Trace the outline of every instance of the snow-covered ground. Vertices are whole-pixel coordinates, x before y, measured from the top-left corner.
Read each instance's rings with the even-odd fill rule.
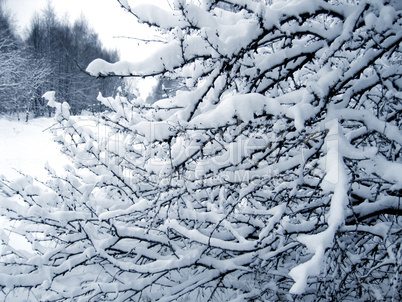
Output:
[[[17,171],[42,179],[47,178],[47,172],[44,168],[47,161],[56,171],[63,171],[63,166],[70,162],[65,155],[60,153],[60,147],[52,139],[52,133],[47,129],[56,123],[52,118],[44,118],[32,119],[27,123],[18,120],[14,118],[10,118],[0,117],[0,179],[2,175],[9,179],[20,176]]]
[[[56,123],[53,118],[43,118],[33,119],[26,123],[23,121],[19,121],[15,118],[10,118],[0,117],[0,179],[4,177],[10,180],[20,176],[19,171],[45,181],[48,175],[44,167],[47,163],[58,172],[62,172],[64,165],[69,164],[69,159],[60,152],[60,147],[52,140],[52,133],[47,129]],[[17,235],[6,232],[10,237],[10,245],[19,250],[25,252],[29,250],[29,245],[24,238]],[[0,217],[0,225],[3,230],[7,230],[7,223]]]

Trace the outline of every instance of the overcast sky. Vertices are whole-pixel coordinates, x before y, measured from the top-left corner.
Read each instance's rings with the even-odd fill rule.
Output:
[[[139,47],[138,41],[125,39],[118,39],[113,37],[118,36],[134,36],[143,38],[151,33],[147,30],[147,26],[137,24],[134,17],[122,9],[116,0],[50,0],[51,4],[55,9],[57,15],[62,19],[67,13],[72,21],[84,15],[93,29],[99,33],[101,39],[106,47],[119,49],[122,59],[129,60],[138,60],[138,57],[146,55],[150,50],[143,47]],[[35,12],[40,12],[46,7],[49,0],[5,0],[5,6],[15,18],[18,27],[21,33],[28,26]],[[152,3],[160,5],[167,5],[167,0],[129,0],[129,5],[134,5],[140,3]]]

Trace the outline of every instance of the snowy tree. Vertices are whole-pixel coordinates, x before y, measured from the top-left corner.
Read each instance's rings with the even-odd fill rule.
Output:
[[[102,58],[109,61],[114,62],[118,60],[118,56],[117,52],[108,50],[104,48],[97,34],[88,24],[83,16],[71,25],[68,20],[59,20],[53,7],[49,3],[47,8],[40,14],[34,16],[26,33],[27,37],[25,41],[35,59],[43,61],[50,66],[50,71],[46,78],[46,83],[39,88],[35,102],[37,103],[41,101],[41,96],[48,90],[56,90],[60,99],[68,100],[70,104],[72,114],[78,114],[97,103],[96,96],[99,91],[106,94],[112,94],[116,89],[119,83],[119,79],[98,79],[89,76],[82,71],[90,62],[96,58]]]
[[[0,113],[19,113],[24,112],[28,115],[31,111],[37,113],[39,109],[35,99],[37,99],[37,91],[45,82],[46,77],[50,74],[50,69],[48,64],[43,60],[34,58],[29,48],[15,34],[11,19],[3,9],[0,1]]]
[[[161,76],[185,79],[188,90],[151,104],[118,96],[114,98],[99,95],[98,100],[110,108],[110,112],[88,121],[70,116],[68,103],[56,103],[52,94],[46,94],[49,104],[57,109],[56,118],[65,130],[55,130],[56,138],[76,163],[63,178],[55,175],[48,182],[38,184],[30,177],[2,182],[1,212],[14,224],[8,231],[23,235],[31,245],[30,251],[16,250],[2,231],[3,248],[0,275],[1,294],[9,299],[99,301],[347,301],[400,300],[402,259],[401,206],[401,63],[402,11],[384,1],[370,0],[358,2],[309,0],[277,1],[232,0],[174,1],[173,12],[149,5],[130,6],[128,1],[118,0],[120,4],[140,21],[158,29],[167,42],[152,58],[132,63],[94,60],[86,71],[96,77],[148,77]]]
[[[2,3],[0,1],[0,112],[15,110],[17,110],[18,104],[17,94],[13,93],[19,85],[20,72],[19,67],[22,66],[21,62],[23,58],[22,57],[18,47],[18,39],[14,36],[10,18],[4,11],[2,7]]]
[[[181,90],[187,90],[187,88],[183,79],[179,79],[168,77],[162,76],[155,79],[157,80],[150,94],[147,99],[148,104],[149,103],[154,103],[154,102],[162,99],[169,98],[175,96],[178,91]]]

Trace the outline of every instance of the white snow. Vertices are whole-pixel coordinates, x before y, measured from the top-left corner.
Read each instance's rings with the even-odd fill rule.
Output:
[[[51,280],[52,275],[71,271],[75,264],[90,257],[101,257],[114,269],[98,275],[87,266],[84,270],[97,279],[87,285],[116,293],[117,298],[125,287],[144,289],[154,282],[150,300],[176,300],[200,285],[212,286],[219,276],[226,276],[220,281],[242,294],[244,279],[236,277],[250,273],[257,261],[270,261],[285,251],[288,255],[278,259],[278,273],[295,279],[289,294],[301,294],[313,290],[309,278],[327,271],[327,250],[332,248],[337,230],[369,232],[385,239],[392,229],[390,223],[354,227],[344,222],[351,217],[362,217],[395,207],[397,197],[379,192],[373,201],[375,189],[364,184],[351,185],[358,174],[349,169],[349,160],[355,159],[360,172],[383,179],[392,191],[402,188],[401,163],[381,156],[378,144],[356,144],[355,139],[372,131],[401,144],[402,134],[394,122],[374,113],[370,107],[348,106],[352,98],[376,85],[380,77],[369,68],[363,74],[360,69],[381,56],[380,48],[371,48],[375,42],[386,48],[402,37],[398,32],[381,42],[369,41],[366,50],[356,57],[347,57],[355,23],[363,17],[368,31],[375,30],[382,18],[389,18],[380,29],[390,27],[396,18],[393,8],[379,9],[377,14],[362,14],[361,9],[346,8],[338,25],[319,26],[316,19],[298,24],[299,14],[320,14],[330,5],[321,0],[280,1],[270,8],[255,0],[231,0],[248,7],[238,13],[217,8],[209,15],[192,0],[175,0],[174,6],[183,8],[183,18],[148,4],[131,9],[140,21],[171,30],[164,40],[164,46],[151,57],[131,62],[122,61],[113,64],[97,59],[89,65],[87,71],[94,76],[114,75],[148,77],[173,71],[176,78],[184,77],[193,89],[145,106],[143,101],[130,102],[123,96],[97,98],[112,111],[98,120],[70,117],[67,103],[58,103],[54,91],[43,95],[56,110],[56,119],[68,128],[64,135],[71,155],[86,168],[68,173],[67,185],[34,199],[50,205],[49,210],[39,205],[25,209],[19,204],[0,198],[0,206],[12,213],[68,224],[74,220],[81,220],[79,229],[63,235],[62,242],[75,243],[55,248],[54,255],[74,255],[58,266],[47,266],[39,277],[47,289],[63,279]],[[2,161],[22,150],[28,153],[17,156],[18,164],[29,157],[38,143],[43,147],[38,153],[50,159],[51,138],[43,139],[43,132],[32,133],[34,120],[28,124],[13,122],[28,129],[19,144],[13,141],[20,133],[4,134]],[[26,177],[14,182],[9,186],[23,194],[37,194],[38,187],[32,186],[33,179]],[[248,51],[250,44],[263,31],[271,34],[258,42],[264,45],[276,40],[271,49],[255,45],[255,51]],[[45,256],[30,259],[32,264],[50,263],[50,252],[38,247]],[[279,76],[287,76],[292,67],[299,70],[291,75],[292,81],[280,81],[280,87],[270,87]],[[304,35],[305,31],[319,37],[294,39],[290,46],[281,36]],[[384,81],[399,74],[396,66],[380,74]],[[247,83],[246,76],[262,81],[251,88],[234,76],[234,72]],[[359,204],[349,203],[350,189],[365,201]],[[120,283],[111,281],[113,270],[124,272]],[[123,275],[133,272],[141,274],[131,285]],[[21,275],[22,284],[38,284],[26,275]],[[289,191],[289,203],[281,202],[282,190]],[[66,210],[73,203],[85,205],[85,209]],[[311,64],[298,65],[311,54],[315,57]],[[43,234],[52,234],[57,230],[50,225]],[[347,64],[333,57],[346,54]],[[352,262],[359,262],[359,254],[349,256]],[[77,282],[76,289],[67,292],[79,291],[85,282]],[[399,93],[392,89],[384,97],[391,97]],[[125,7],[131,11],[127,0],[118,0]],[[213,1],[203,0],[203,7],[208,7]],[[23,168],[29,168],[35,160],[30,159]],[[230,73],[226,73],[228,63],[233,65]],[[245,57],[235,62],[227,58]],[[121,257],[109,251],[122,251]],[[7,238],[7,234],[0,231],[0,238]],[[278,199],[279,205],[266,202]],[[56,208],[58,196],[62,205]],[[315,197],[318,190],[323,197]]]
[[[60,153],[60,147],[54,142],[52,133],[47,129],[56,123],[53,118],[44,118],[32,119],[27,123],[14,119],[4,118],[0,118],[0,174],[10,179],[17,177],[20,175],[17,171],[43,179],[47,177],[47,172],[44,167],[47,163],[57,171],[62,171],[64,165],[70,163],[69,159],[64,155]]]
[[[121,5],[126,9],[129,10],[131,9],[129,4],[127,0],[119,0]]]
[[[48,105],[52,107],[54,107],[56,97],[55,96],[56,92],[54,91],[48,91],[44,94],[43,94],[42,98],[46,99],[48,101]]]
[[[132,9],[136,16],[138,16],[142,22],[146,22],[152,24],[160,24],[162,28],[168,29],[173,28],[177,26],[184,25],[184,20],[180,20],[178,16],[173,15],[172,13],[162,9],[156,5],[148,4],[141,4],[136,6]]]
[[[22,178],[19,172],[29,175],[32,183],[32,176],[44,181],[49,176],[44,165],[48,165],[60,174],[61,174],[65,165],[70,163],[69,159],[60,152],[60,147],[53,140],[53,135],[47,129],[56,123],[53,118],[43,118],[31,119],[28,123],[12,118],[0,117],[0,179],[6,178],[10,180],[19,178],[18,181],[13,182],[14,185],[20,184],[22,190],[28,193],[37,193],[32,191],[34,188],[31,184],[27,183],[26,178]],[[1,226],[0,233],[9,236],[10,244],[13,248],[18,249],[18,253],[26,253],[30,250],[30,246],[25,239],[14,234],[4,233],[7,226],[5,221],[1,218],[0,222]]]
[[[318,276],[323,268],[325,258],[324,257],[325,250],[331,246],[336,232],[342,225],[345,219],[345,211],[348,201],[348,195],[347,191],[349,182],[343,158],[344,154],[338,143],[340,141],[345,141],[342,128],[336,118],[326,123],[326,127],[328,131],[325,141],[324,147],[326,154],[323,164],[323,170],[326,171],[326,175],[321,185],[324,191],[333,192],[330,205],[330,209],[326,219],[327,219],[328,228],[319,233],[311,235],[302,235],[298,236],[297,240],[305,245],[310,253],[314,254],[312,258],[306,262],[295,267],[288,273],[295,281],[289,292],[295,294],[300,294],[304,292],[307,285],[307,280],[309,276]]]
[[[381,9],[380,15],[375,24],[375,26],[376,30],[380,31],[384,31],[391,27],[396,17],[396,13],[394,8],[390,6],[386,6]]]

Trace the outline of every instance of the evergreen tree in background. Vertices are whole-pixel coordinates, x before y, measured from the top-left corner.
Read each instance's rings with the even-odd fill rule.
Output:
[[[375,0],[357,2],[310,0],[276,1],[230,0],[174,1],[174,12],[166,11],[148,4],[130,7],[128,1],[118,0],[120,4],[140,21],[156,28],[165,36],[166,43],[154,56],[139,63],[93,61],[86,70],[95,77],[165,77],[184,80],[186,88],[151,104],[122,97],[97,97],[111,112],[87,119],[70,116],[67,104],[56,103],[51,95],[47,96],[50,105],[56,108],[56,118],[65,130],[54,130],[65,151],[76,162],[65,177],[54,176],[45,184],[38,184],[30,177],[1,182],[2,196],[0,202],[2,215],[11,221],[10,231],[25,237],[31,244],[31,251],[17,251],[4,233],[0,233],[3,246],[0,264],[0,295],[10,300],[73,301],[400,301],[402,264],[401,145],[401,68],[402,12],[394,2]]]

